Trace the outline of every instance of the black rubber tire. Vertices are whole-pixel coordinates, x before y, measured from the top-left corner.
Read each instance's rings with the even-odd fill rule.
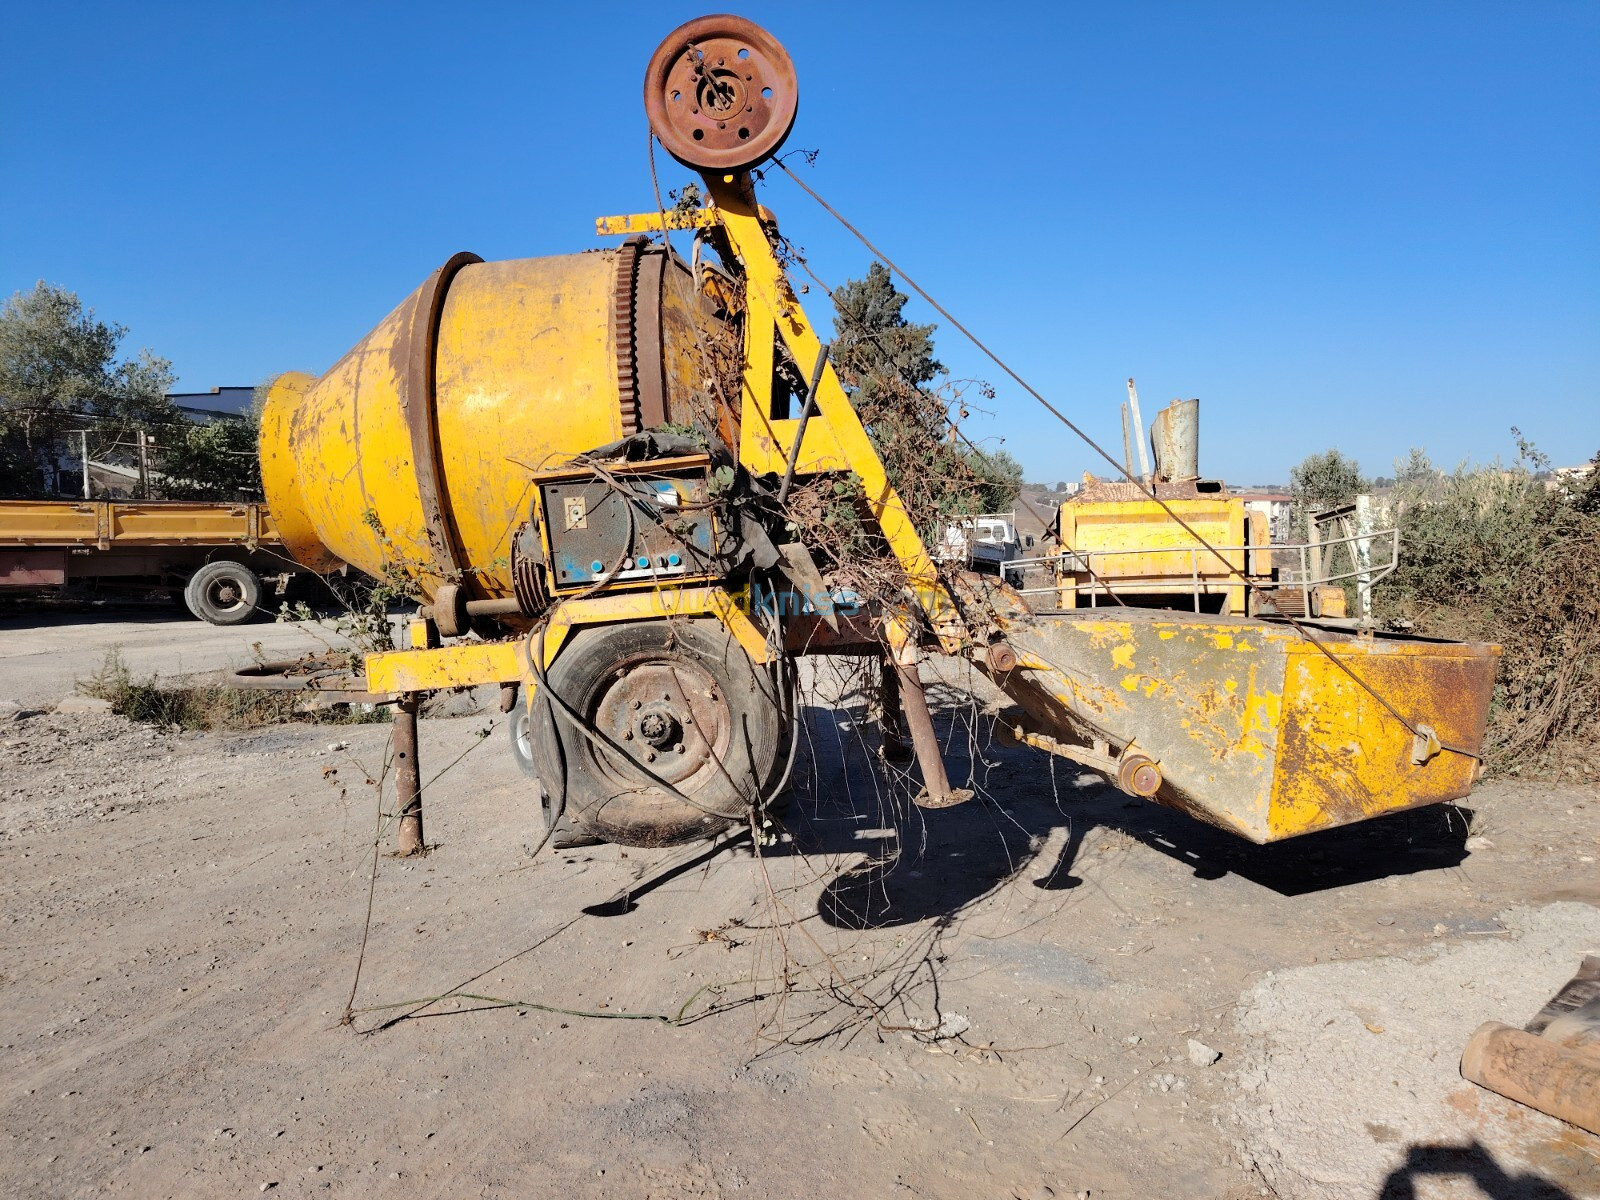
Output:
[[[650,781],[648,765],[623,753],[623,743],[609,733],[590,737],[559,711],[561,706],[537,698],[530,740],[534,769],[553,800],[564,791],[566,819],[577,829],[609,841],[632,846],[662,846],[713,836],[747,819],[749,807],[780,772],[786,743],[777,695],[769,675],[754,664],[721,623],[714,620],[673,621],[653,620],[585,628],[566,644],[547,674],[550,690],[587,721],[605,726],[605,714],[614,711],[609,694],[626,672],[677,662],[686,676],[710,678],[721,728],[702,766],[669,788]],[[695,735],[708,724],[703,715],[695,724]]]
[[[214,625],[228,626],[246,623],[257,617],[262,585],[254,572],[242,564],[226,560],[218,560],[204,565],[191,576],[184,590],[185,603],[193,615]]]
[[[533,718],[527,706],[519,700],[509,716],[507,726],[513,757],[519,769],[533,783],[539,798],[543,829],[549,829],[554,815],[554,806],[549,792],[540,778],[533,748]],[[564,814],[557,823],[549,844],[556,850],[596,844],[601,840],[581,833]]]

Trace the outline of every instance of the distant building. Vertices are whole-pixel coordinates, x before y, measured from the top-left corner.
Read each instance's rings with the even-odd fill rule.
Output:
[[[1286,544],[1292,540],[1292,499],[1288,495],[1270,492],[1234,492],[1234,497],[1243,500],[1247,511],[1261,513],[1266,517],[1271,543]]]
[[[167,393],[166,398],[180,418],[196,424],[248,420],[254,400],[255,388],[248,386],[213,387],[207,392]],[[111,447],[101,446],[93,452],[126,461],[109,461],[98,458],[88,461],[89,495],[102,498],[125,498],[136,494],[140,480],[138,443],[121,442]],[[84,443],[79,442],[77,429],[69,432],[64,450],[45,469],[44,490],[46,494],[75,498],[84,495]],[[148,447],[160,446],[160,425],[134,431],[134,437],[149,436]]]
[[[168,393],[167,400],[189,420],[203,424],[221,420],[236,420],[248,417],[254,400],[255,388],[248,386],[213,387],[209,392],[182,393]]]

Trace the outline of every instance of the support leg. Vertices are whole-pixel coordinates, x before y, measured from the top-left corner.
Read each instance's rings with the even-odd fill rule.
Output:
[[[405,693],[395,705],[393,735],[396,775],[397,810],[399,814],[397,852],[401,857],[422,854],[424,847],[421,788],[417,746],[419,697],[417,693]]]
[[[951,789],[918,668],[903,666],[895,662],[895,673],[898,677],[905,713],[917,759],[923,775],[924,789],[915,799],[919,807],[942,808],[962,803],[972,798],[973,792],[968,789]]]
[[[904,742],[901,731],[902,705],[899,678],[890,655],[886,653],[880,659],[880,709],[879,720],[883,759],[889,762],[903,762],[909,759],[910,753]]]

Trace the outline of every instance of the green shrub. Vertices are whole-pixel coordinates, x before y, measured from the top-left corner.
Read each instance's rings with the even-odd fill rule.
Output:
[[[114,712],[136,722],[192,730],[238,729],[301,721],[320,724],[352,724],[389,721],[388,712],[379,706],[369,710],[351,706],[302,713],[298,707],[307,697],[299,692],[232,688],[219,685],[166,685],[153,678],[136,679],[117,650],[108,651],[99,669],[89,679],[78,682],[77,689],[87,695],[110,701]]]
[[[1497,642],[1503,647],[1486,746],[1491,766],[1512,773],[1600,775],[1600,580],[1600,454],[1587,479],[1551,479],[1548,459],[1517,435],[1518,457],[1514,463],[1439,473],[1418,450],[1396,472],[1396,518],[1402,538],[1398,571],[1373,594],[1379,616],[1435,636]]]

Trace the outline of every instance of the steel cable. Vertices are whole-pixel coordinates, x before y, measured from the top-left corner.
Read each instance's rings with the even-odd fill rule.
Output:
[[[1222,563],[1228,572],[1248,584],[1248,578],[1184,520],[1150,487],[1131,473],[1082,429],[1041,394],[874,244],[858,229],[779,159],[773,158],[772,163],[850,233],[882,264],[897,275],[920,297],[942,316],[994,364],[1113,468],[1165,511],[1169,517]],[[1401,713],[1391,701],[1358,675],[1323,642],[1292,616],[1284,615],[1283,619],[1300,635],[1377,702],[1414,737],[1421,737],[1417,723]],[[1440,748],[1482,762],[1481,755],[1440,741]]]

